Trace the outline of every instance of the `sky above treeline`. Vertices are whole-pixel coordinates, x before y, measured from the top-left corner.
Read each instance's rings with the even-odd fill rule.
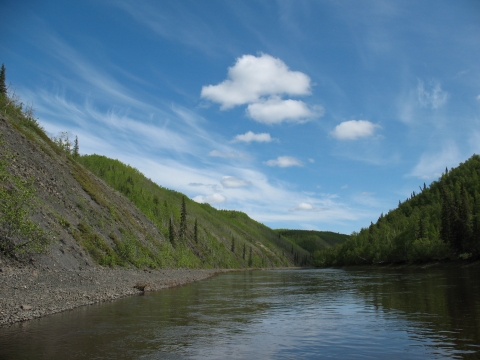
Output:
[[[238,210],[273,228],[317,229],[348,233],[364,228],[423,186],[437,179],[446,168],[454,167],[480,151],[480,4],[478,0],[373,1],[301,0],[225,1],[221,0],[113,1],[5,1],[0,2],[0,63],[5,63],[8,89],[34,108],[36,116],[51,137],[65,131],[73,138],[78,135],[81,154],[102,154],[133,166],[160,185],[178,191],[199,202],[206,202],[219,209]]]

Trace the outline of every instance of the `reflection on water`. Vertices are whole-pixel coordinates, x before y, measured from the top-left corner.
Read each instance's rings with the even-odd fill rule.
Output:
[[[393,269],[265,271],[230,273],[180,288],[166,290],[144,296],[132,297],[101,305],[87,307],[6,328],[0,330],[0,359],[181,359],[186,358],[231,359],[262,358],[279,359],[310,358],[341,359],[376,358],[405,359],[479,358],[480,354],[480,291],[478,283],[480,268],[473,267],[460,269]]]

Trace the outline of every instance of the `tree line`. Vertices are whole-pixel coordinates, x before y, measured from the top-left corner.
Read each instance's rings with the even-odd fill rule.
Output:
[[[372,223],[358,232],[354,232],[346,242],[333,248],[315,252],[314,263],[319,266],[398,263],[405,262],[421,262],[452,259],[479,258],[480,251],[480,157],[474,154],[470,159],[451,170],[446,169],[438,181],[434,181],[430,186],[421,185],[418,194],[414,191],[406,201],[399,203],[398,207],[385,215],[381,214],[376,223]]]

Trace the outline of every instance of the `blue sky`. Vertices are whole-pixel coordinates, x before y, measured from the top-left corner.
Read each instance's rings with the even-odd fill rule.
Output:
[[[300,1],[212,1],[9,1],[0,4],[0,61],[6,65],[8,89],[33,107],[42,125],[52,137],[63,131],[79,138],[81,154],[103,154],[131,165],[162,186],[185,193],[189,197],[221,209],[240,210],[272,228],[314,229],[350,233],[366,226],[425,184],[437,179],[445,168],[458,165],[480,150],[480,1],[467,1]]]

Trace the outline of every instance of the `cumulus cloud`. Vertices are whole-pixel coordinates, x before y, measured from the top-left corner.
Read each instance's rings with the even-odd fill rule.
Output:
[[[214,204],[222,203],[226,201],[226,197],[221,194],[217,193],[216,193],[209,195],[205,196],[199,195],[193,198],[193,200],[199,203],[203,203]]]
[[[219,84],[204,86],[201,91],[201,97],[221,104],[221,109],[228,109],[238,105],[256,102],[263,96],[267,96],[284,94],[293,95],[306,95],[310,93],[310,78],[306,75],[297,71],[291,71],[283,61],[266,54],[262,54],[258,57],[251,55],[244,55],[238,59],[234,66],[229,68],[228,73],[228,78]]]
[[[374,124],[369,121],[365,120],[351,120],[343,122],[335,127],[335,129],[330,133],[334,137],[341,140],[354,140],[359,138],[372,136],[379,125]]]
[[[291,122],[300,122],[323,115],[323,108],[319,107],[313,110],[308,107],[303,101],[290,99],[284,100],[277,96],[273,96],[268,99],[259,101],[255,103],[249,104],[246,110],[247,115],[256,121],[267,124],[278,124],[284,121]]]
[[[280,156],[276,159],[272,159],[265,162],[264,163],[269,166],[276,166],[284,168],[286,167],[297,166],[303,166],[303,163],[299,160],[293,157],[289,156]]]
[[[248,133],[236,135],[233,141],[234,142],[244,142],[248,143],[253,142],[271,142],[273,139],[270,135],[269,133],[262,133],[256,134],[251,131],[246,132]]]
[[[246,187],[252,185],[252,182],[237,178],[233,176],[223,176],[221,182],[221,183],[224,188],[237,188]]]
[[[260,54],[259,56],[245,55],[237,59],[235,65],[229,68],[227,79],[216,85],[202,86],[201,97],[220,104],[223,111],[241,105],[247,105],[246,114],[255,121],[268,124],[277,124],[284,121],[295,122],[304,122],[312,118],[323,116],[325,110],[320,106],[309,107],[304,101],[288,99],[282,99],[283,96],[301,96],[310,94],[310,78],[302,72],[290,70],[284,62],[267,54]]]
[[[448,97],[448,93],[442,90],[440,85],[438,82],[434,82],[430,87],[430,89],[426,88],[423,82],[419,80],[417,87],[417,94],[418,100],[422,107],[434,109],[437,109],[442,106],[447,102]]]

